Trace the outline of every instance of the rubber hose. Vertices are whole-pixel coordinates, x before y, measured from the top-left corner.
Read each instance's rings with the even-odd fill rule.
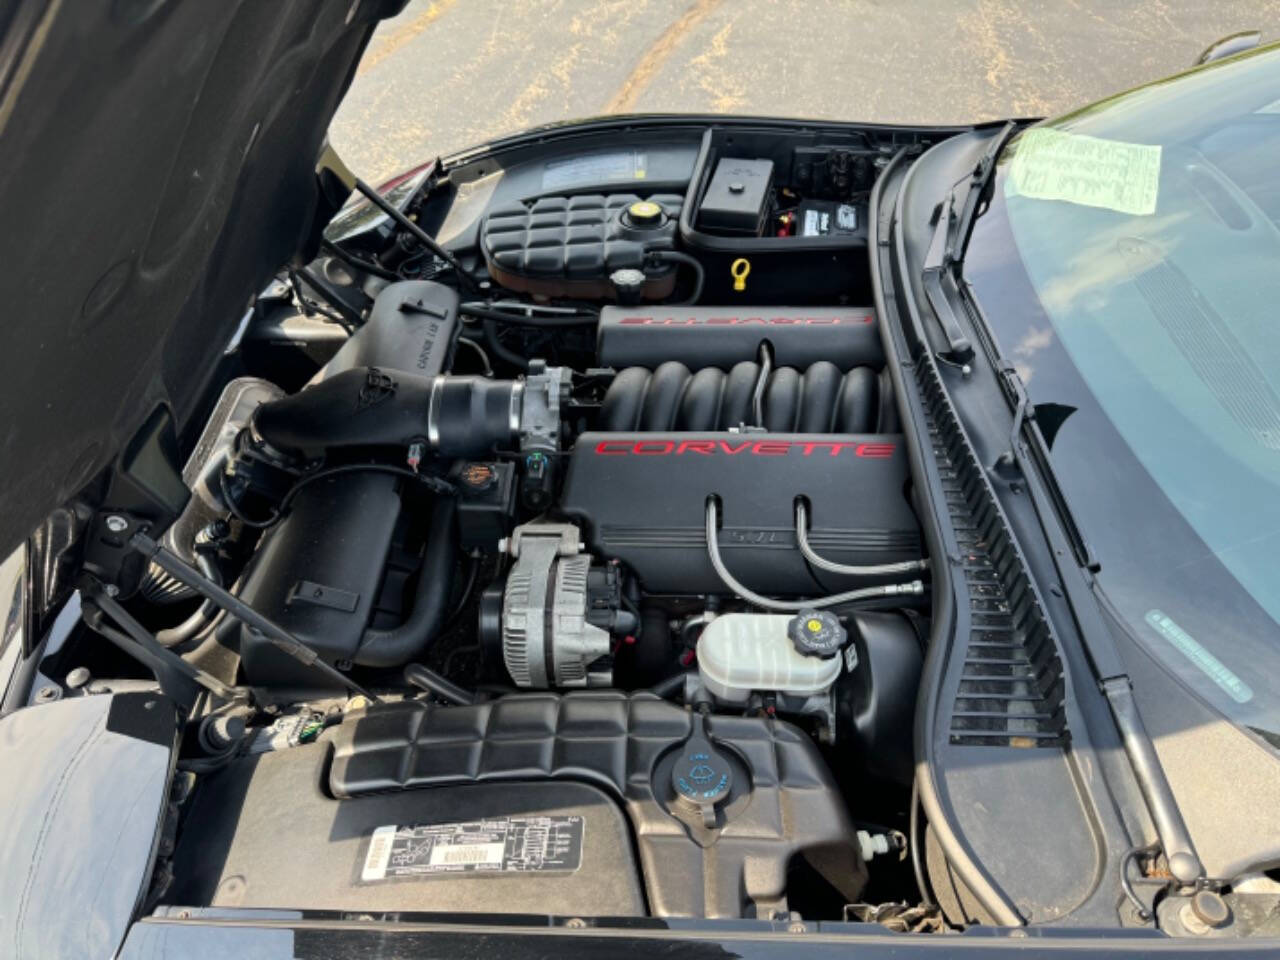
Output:
[[[526,371],[530,368],[528,359],[515,352],[501,342],[499,338],[499,326],[497,322],[492,320],[484,320],[482,326],[486,343],[495,357],[520,370]]]
[[[700,298],[705,284],[705,270],[700,261],[690,255],[675,251],[659,251],[651,254],[651,258],[657,261],[683,264],[691,268],[694,273],[694,286],[688,297],[682,301],[676,302],[672,305],[695,305]]]
[[[433,693],[452,704],[461,706],[472,705],[477,701],[475,695],[453,683],[434,671],[419,663],[409,663],[404,670],[404,677],[409,684],[427,692]]]
[[[668,676],[649,687],[649,692],[663,699],[668,699],[675,695],[684,691],[686,684],[686,677],[697,676],[697,671],[685,671]]]
[[[191,639],[212,623],[221,610],[212,600],[205,600],[194,613],[177,626],[160,630],[155,633],[156,640],[165,647],[172,647]],[[223,586],[221,571],[208,551],[197,550],[194,563],[205,576],[219,585]]]
[[[412,612],[402,625],[390,630],[366,629],[353,660],[358,665],[376,667],[395,667],[409,662],[421,654],[438,632],[446,614],[457,556],[457,538],[456,505],[452,498],[437,498],[432,511],[427,542]]]
[[[475,302],[466,302],[459,307],[460,313],[498,324],[543,329],[582,327],[592,327],[598,324],[599,318],[597,314],[576,313],[535,315],[515,313]]]

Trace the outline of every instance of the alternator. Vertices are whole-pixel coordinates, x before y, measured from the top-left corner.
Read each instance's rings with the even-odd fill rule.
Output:
[[[507,548],[515,560],[504,587],[500,630],[503,658],[508,672],[518,687],[533,688],[610,686],[612,682],[611,650],[614,634],[635,630],[635,616],[621,608],[621,576],[616,566],[593,565],[591,557],[581,552],[579,529],[569,524],[528,524],[515,528]]]

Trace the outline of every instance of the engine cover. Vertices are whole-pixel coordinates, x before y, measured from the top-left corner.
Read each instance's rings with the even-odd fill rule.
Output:
[[[174,860],[173,903],[234,909],[292,907],[353,913],[407,911],[541,914],[550,916],[767,917],[788,912],[789,872],[802,858],[849,902],[857,901],[867,877],[849,814],[828,768],[810,738],[788,723],[760,717],[699,716],[648,693],[516,694],[469,706],[436,707],[416,700],[382,704],[352,713],[313,743],[236,759],[199,789]],[[682,785],[716,775],[723,788],[702,818],[685,802]],[[394,848],[378,856],[379,838],[395,833]]]
[[[713,494],[720,499],[723,522],[719,542],[727,567],[745,585],[765,594],[814,595],[834,592],[862,581],[811,569],[799,552],[795,534],[795,500],[807,498],[811,520],[809,539],[816,552],[841,564],[866,565],[916,559],[921,556],[920,528],[904,494],[909,470],[900,435],[804,434],[710,432],[704,433],[584,433],[572,451],[562,498],[563,512],[583,524],[590,550],[598,556],[620,559],[636,573],[646,591],[658,593],[723,593],[726,589],[709,561],[705,533],[706,503]]]
[[[598,330],[598,358],[601,365],[617,367],[639,366],[653,368],[667,361],[677,361],[694,370],[715,366],[726,370],[738,362],[756,360],[762,341],[770,343],[776,365],[802,368],[827,360],[845,372],[857,366],[883,367],[884,357],[873,310],[866,307],[623,307],[605,306],[601,312]]]

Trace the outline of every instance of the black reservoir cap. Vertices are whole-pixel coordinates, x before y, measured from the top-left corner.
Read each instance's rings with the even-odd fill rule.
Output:
[[[787,633],[795,648],[801,655],[827,659],[837,654],[847,641],[849,635],[836,615],[826,610],[811,609],[800,611],[788,624]]]
[[[694,714],[694,731],[684,745],[671,773],[671,783],[677,797],[686,807],[700,816],[704,826],[710,829],[716,825],[716,807],[728,798],[733,786],[733,772],[729,761],[711,742],[706,735],[701,715]]]

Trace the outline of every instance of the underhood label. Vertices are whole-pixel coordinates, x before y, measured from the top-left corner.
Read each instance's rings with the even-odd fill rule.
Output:
[[[464,822],[405,826],[387,825],[375,829],[364,857],[361,881],[371,882],[444,873],[558,871],[576,871],[581,865],[584,823],[580,815],[495,818]]]
[[[542,191],[549,191],[600,183],[609,183],[647,179],[647,155],[644,151],[628,151],[592,154],[552,161],[545,165],[542,181]]]

